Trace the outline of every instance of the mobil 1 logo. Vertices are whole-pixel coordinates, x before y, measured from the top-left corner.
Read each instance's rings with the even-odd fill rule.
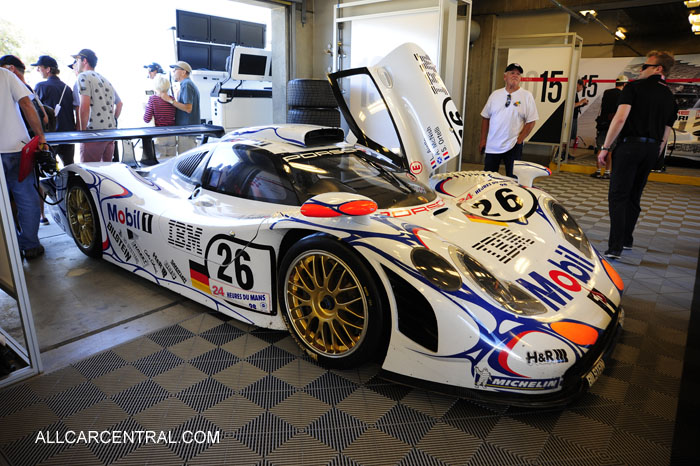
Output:
[[[153,218],[153,214],[143,212],[137,209],[127,207],[119,208],[118,206],[108,202],[106,203],[108,218],[111,222],[115,222],[141,231],[150,234],[152,233]]]

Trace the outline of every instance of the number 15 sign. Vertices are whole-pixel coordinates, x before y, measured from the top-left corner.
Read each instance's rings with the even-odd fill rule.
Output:
[[[570,77],[570,63],[572,51],[571,47],[526,48],[509,48],[508,63],[518,63],[522,66],[524,71],[521,83],[521,87],[531,92],[535,100],[539,117],[527,141],[559,144],[563,122],[568,120],[565,113],[569,82],[576,80]]]

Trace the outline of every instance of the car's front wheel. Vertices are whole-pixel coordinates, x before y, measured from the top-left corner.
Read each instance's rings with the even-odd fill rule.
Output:
[[[344,368],[354,367],[378,356],[377,351],[383,347],[381,339],[385,325],[385,313],[375,279],[368,268],[349,247],[339,241],[326,237],[311,236],[300,241],[290,248],[281,263],[278,287],[283,317],[288,328],[297,342],[312,358],[329,367]]]
[[[71,234],[76,244],[83,253],[91,257],[98,258],[102,255],[101,232],[99,221],[99,217],[91,195],[85,186],[81,184],[75,184],[68,189],[66,197],[66,214],[70,228]]]

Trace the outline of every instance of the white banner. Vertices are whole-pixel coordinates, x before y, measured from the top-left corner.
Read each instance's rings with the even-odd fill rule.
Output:
[[[562,124],[565,120],[564,113],[568,89],[572,48],[568,46],[564,47],[530,48],[510,48],[508,55],[508,63],[517,63],[521,65],[524,71],[521,86],[532,93],[537,106],[539,118],[527,141],[534,142],[544,142],[558,144],[560,141]]]

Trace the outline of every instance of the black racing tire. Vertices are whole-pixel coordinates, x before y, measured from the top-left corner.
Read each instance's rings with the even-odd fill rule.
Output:
[[[305,79],[294,79],[287,82],[287,106],[292,107],[321,108],[337,108],[338,104],[332,91],[330,84],[327,80]]]
[[[330,108],[294,108],[288,110],[287,119],[287,123],[306,124],[333,127],[340,127],[340,114],[339,110]]]
[[[99,215],[89,190],[81,183],[76,183],[69,187],[66,196],[66,216],[68,220],[71,235],[75,243],[81,251],[89,257],[98,258],[102,257],[102,238]]]
[[[289,249],[282,260],[278,277],[278,292],[282,317],[293,338],[310,357],[325,367],[346,369],[355,367],[383,356],[386,346],[382,344],[388,319],[378,287],[378,281],[368,267],[350,247],[339,241],[325,236],[313,235],[300,240]]]

